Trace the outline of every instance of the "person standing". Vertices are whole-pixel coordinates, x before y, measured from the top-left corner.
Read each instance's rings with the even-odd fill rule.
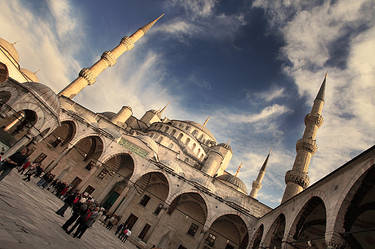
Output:
[[[82,218],[79,226],[77,230],[72,237],[80,239],[87,229],[87,228],[91,227],[96,220],[99,214],[98,212],[99,208],[94,205],[91,205],[86,214]]]
[[[25,175],[26,175],[26,177],[22,179],[25,181],[29,181],[32,179],[30,179],[32,175],[36,172],[36,168],[32,165],[31,165]]]
[[[61,216],[64,217],[64,214],[67,208],[72,206],[74,201],[75,201],[76,197],[77,194],[75,192],[71,193],[64,201],[64,204],[60,209],[56,211],[56,215],[57,214]]]
[[[27,152],[28,152],[27,148],[23,148],[19,151],[18,151],[5,160],[4,161],[2,165],[0,167],[1,174],[0,175],[0,181],[1,181],[11,172],[13,168],[23,165],[26,162],[27,158]]]
[[[71,232],[74,228],[73,228],[68,231],[69,226],[78,219],[79,215],[80,217],[81,212],[85,212],[87,208],[86,199],[87,198],[80,198],[80,199],[77,203],[73,205],[73,212],[70,218],[64,223],[62,227],[64,231],[66,231],[69,235]]]
[[[23,172],[28,168],[30,168],[28,167],[32,164],[31,163],[30,161],[25,161],[27,162],[23,164],[23,165],[18,171],[21,175],[25,173]]]

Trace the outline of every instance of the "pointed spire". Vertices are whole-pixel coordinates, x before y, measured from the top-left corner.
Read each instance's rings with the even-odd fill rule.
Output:
[[[208,122],[210,118],[210,116],[208,116],[203,125],[204,128]]]
[[[327,73],[326,73],[323,81],[319,91],[316,97],[316,99],[318,99],[324,101],[325,93],[325,89],[326,83]]]
[[[241,165],[239,165],[237,170],[234,176],[236,176],[237,177],[239,172],[243,165],[242,161],[240,164]]]
[[[265,171],[265,170],[267,166],[270,155],[272,150],[270,149],[269,153],[266,158],[260,170],[261,171]]]
[[[162,18],[165,14],[163,12],[163,14],[159,16],[159,17],[147,24],[141,28],[140,29],[146,34],[157,21]]]
[[[160,115],[161,114],[165,111],[165,110],[169,104],[171,102],[168,102],[162,109],[158,111]]]

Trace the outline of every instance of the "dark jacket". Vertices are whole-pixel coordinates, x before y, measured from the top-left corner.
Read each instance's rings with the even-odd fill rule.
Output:
[[[4,162],[4,165],[9,168],[15,168],[15,167],[23,165],[26,161],[27,159],[27,155],[22,155],[22,153],[18,151],[9,157],[9,159],[10,159],[16,163],[16,164],[11,163],[7,161]]]

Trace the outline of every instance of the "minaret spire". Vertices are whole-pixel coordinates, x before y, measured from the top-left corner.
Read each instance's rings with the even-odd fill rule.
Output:
[[[261,168],[255,181],[253,181],[252,186],[252,188],[249,196],[256,199],[258,191],[261,189],[262,185],[263,184],[261,184],[265,174],[266,169],[271,152],[271,150],[270,150]]]
[[[159,112],[160,115],[163,113],[169,104],[169,101]]]
[[[296,144],[296,149],[297,153],[292,170],[287,171],[285,178],[286,186],[283,197],[282,203],[288,200],[300,192],[307,188],[309,184],[308,169],[311,159],[312,155],[317,151],[316,138],[318,128],[322,125],[323,121],[322,112],[324,104],[325,92],[326,80],[327,74],[326,74],[316,97],[312,108],[310,113],[306,115],[305,120],[305,125],[306,127],[302,139],[298,140]]]
[[[203,125],[204,128],[207,124],[210,118],[210,116],[208,116]]]
[[[80,72],[78,77],[62,90],[59,94],[60,95],[70,98],[74,98],[80,91],[88,85],[94,84],[98,75],[107,68],[114,65],[119,57],[124,53],[132,49],[135,43],[148,32],[148,30],[165,14],[163,14],[157,18],[139,29],[129,37],[123,37],[119,45],[114,48],[110,51],[105,51],[97,62],[89,68],[83,68]]]
[[[237,177],[239,173],[241,168],[242,168],[243,164],[241,161],[240,165],[239,165],[237,170],[235,174],[233,175]]]

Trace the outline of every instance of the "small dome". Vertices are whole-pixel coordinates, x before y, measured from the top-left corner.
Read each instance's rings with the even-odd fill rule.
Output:
[[[27,69],[23,68],[20,69],[20,70],[28,79],[28,81],[33,82],[39,82],[39,80],[37,76],[35,76],[37,75]]]
[[[4,48],[13,58],[18,64],[19,62],[19,56],[13,44],[12,44],[5,40],[1,38],[0,39],[0,46]]]
[[[225,143],[221,143],[216,146],[219,146],[223,147],[231,151],[232,153],[232,149],[230,145]]]
[[[102,116],[103,116],[108,119],[111,120],[116,114],[113,112],[104,112],[100,113],[97,113]]]
[[[242,180],[237,177],[230,174],[225,174],[218,177],[216,178],[227,183],[229,183],[228,185],[246,194],[247,194],[247,188],[245,184],[244,184]]]
[[[148,147],[155,153],[156,153],[157,156],[158,154],[158,146],[154,140],[147,136],[144,136],[140,135],[136,137],[139,139]]]
[[[215,137],[213,135],[207,128],[200,124],[193,121],[182,121],[189,124],[197,128],[205,133],[209,136],[215,141],[216,141]]]
[[[40,83],[32,82],[27,82],[22,84],[25,88],[26,88],[35,96],[40,100],[44,102],[53,113],[58,117],[60,112],[60,102],[58,97],[52,89],[45,85]]]

